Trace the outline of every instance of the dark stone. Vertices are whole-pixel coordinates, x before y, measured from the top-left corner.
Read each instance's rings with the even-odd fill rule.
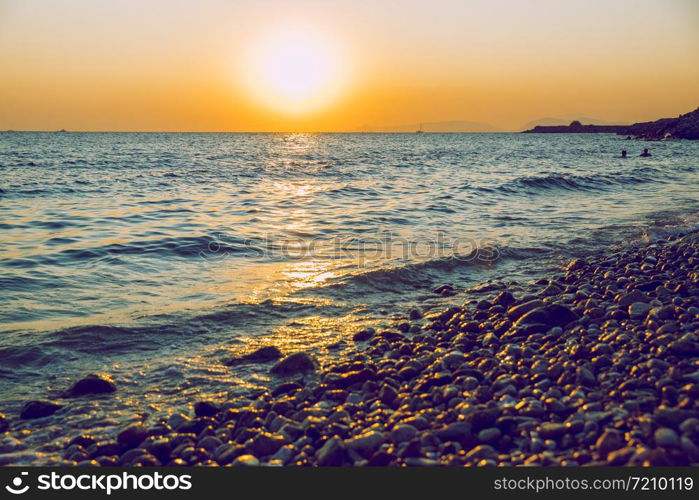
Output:
[[[655,431],[654,436],[654,440],[657,446],[660,446],[666,448],[680,448],[680,441],[679,437],[676,432],[672,429],[668,428],[660,428]]]
[[[472,428],[475,430],[481,430],[481,429],[493,426],[500,415],[500,409],[496,408],[475,408],[475,410],[465,416],[464,421],[471,424]]]
[[[699,342],[693,341],[686,338],[682,338],[672,342],[668,346],[668,350],[673,353],[680,356],[699,356]]]
[[[343,440],[338,437],[332,437],[326,441],[320,449],[316,453],[316,461],[319,466],[340,466],[344,464],[347,452]]]
[[[684,421],[690,418],[699,418],[699,410],[668,408],[660,409],[655,411],[654,415],[655,421],[664,426],[677,428]]]
[[[138,423],[129,426],[120,432],[117,436],[117,442],[126,448],[134,448],[144,441],[148,436],[148,428],[142,424]]]
[[[196,417],[210,417],[215,415],[222,409],[218,403],[211,401],[199,401],[194,404],[194,409]]]
[[[519,319],[527,313],[533,310],[541,307],[545,305],[544,301],[537,299],[529,301],[510,308],[509,308],[507,312],[508,316],[514,320]]]
[[[109,376],[100,374],[89,374],[84,378],[76,382],[64,393],[64,397],[78,397],[90,394],[104,394],[116,392],[116,386],[113,380]]]
[[[280,376],[313,371],[317,368],[318,364],[316,360],[307,353],[303,352],[299,352],[288,356],[280,361],[272,367],[271,372],[272,374]]]
[[[238,358],[234,358],[224,362],[225,365],[231,366],[242,363],[264,363],[279,359],[283,356],[282,352],[275,346],[264,346],[259,348],[251,353],[242,356]]]
[[[416,309],[412,309],[409,314],[409,318],[412,320],[418,320],[422,318],[423,317],[422,313],[418,310]]]
[[[31,401],[26,403],[21,410],[20,415],[20,419],[33,419],[40,418],[52,415],[62,407],[62,405],[49,401],[41,400],[37,400],[35,401]]]
[[[508,307],[517,300],[514,298],[513,294],[507,291],[503,291],[498,294],[494,300],[494,304],[503,306]]]
[[[296,382],[287,382],[280,385],[273,389],[271,393],[273,397],[277,397],[281,395],[288,394],[295,392],[303,388],[302,385]]]
[[[363,369],[342,374],[330,373],[325,377],[325,381],[329,386],[341,389],[345,389],[355,384],[363,383],[369,380],[373,380],[376,376],[376,373],[369,369],[365,368]]]
[[[622,466],[627,464],[631,458],[636,452],[636,448],[629,446],[609,453],[607,457],[607,465],[612,466]]]
[[[499,428],[495,427],[491,427],[481,430],[478,434],[478,438],[479,442],[488,444],[492,444],[497,442],[500,438],[502,434]]]
[[[547,422],[542,424],[539,430],[539,434],[542,439],[556,439],[561,437],[569,432],[568,427],[562,423]]]
[[[470,439],[473,437],[471,424],[466,422],[455,422],[433,432],[442,442],[455,441],[459,442]]]
[[[131,466],[132,463],[139,458],[144,455],[148,455],[147,449],[141,448],[133,448],[123,453],[120,458],[120,461],[123,466]]]
[[[276,453],[280,448],[286,444],[286,440],[281,434],[259,433],[253,438],[252,442],[249,446],[251,452],[258,457],[264,457]]]
[[[644,293],[639,290],[634,290],[626,294],[618,294],[615,298],[621,308],[626,308],[635,302],[648,302],[649,300],[648,296]]]
[[[87,448],[96,442],[96,439],[92,436],[88,434],[84,434],[77,436],[70,441],[69,440],[68,447],[73,445],[77,445],[82,447]]]
[[[559,304],[552,304],[531,310],[520,317],[516,324],[543,324],[552,327],[558,326],[563,327],[580,318],[577,314],[567,307]]]
[[[95,459],[103,456],[107,456],[118,455],[121,450],[121,445],[115,441],[104,440],[93,444],[87,450],[90,458]]]
[[[368,461],[367,466],[372,467],[381,467],[388,466],[392,461],[396,459],[396,456],[387,452],[383,451],[377,451]]]
[[[574,259],[569,262],[566,268],[569,271],[575,271],[583,269],[589,266],[588,262],[582,259]]]
[[[576,382],[581,385],[588,386],[592,386],[596,385],[597,381],[594,375],[591,371],[581,365],[576,372]]]
[[[381,402],[387,405],[391,405],[397,396],[397,392],[394,388],[389,385],[383,385],[379,393],[379,398]]]
[[[622,447],[624,443],[623,439],[619,431],[612,429],[606,429],[600,436],[596,442],[596,446],[598,450],[602,455],[607,456],[607,454]]]
[[[374,334],[371,330],[365,329],[355,333],[352,338],[355,342],[365,341],[370,339],[373,335]]]

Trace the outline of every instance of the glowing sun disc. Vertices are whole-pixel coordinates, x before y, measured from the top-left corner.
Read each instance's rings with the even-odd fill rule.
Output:
[[[245,64],[245,73],[247,85],[262,102],[275,109],[291,112],[304,112],[327,105],[338,95],[344,83],[345,77],[344,59],[338,46],[328,37],[306,31],[294,30],[277,31],[260,37],[258,41],[250,44]]]

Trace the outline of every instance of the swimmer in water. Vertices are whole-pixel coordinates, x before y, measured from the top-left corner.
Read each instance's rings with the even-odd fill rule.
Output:
[[[621,154],[621,158],[627,158],[627,152],[626,150],[622,150]]]
[[[651,155],[647,147],[642,151],[644,152],[639,155],[642,157],[650,157]]]

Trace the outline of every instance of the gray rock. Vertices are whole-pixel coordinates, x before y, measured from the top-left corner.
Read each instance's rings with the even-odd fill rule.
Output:
[[[630,317],[636,319],[645,318],[652,307],[650,304],[643,302],[633,302],[629,307],[629,313]]]
[[[590,387],[596,385],[597,381],[595,375],[588,369],[583,366],[579,366],[576,372],[576,380],[579,384]]]
[[[539,430],[539,434],[542,439],[556,439],[564,435],[569,432],[568,428],[565,424],[561,423],[550,422],[546,422],[541,425]]]
[[[676,448],[680,446],[680,441],[679,437],[675,431],[669,428],[658,428],[654,434],[654,438],[656,445],[667,448]]]
[[[466,422],[456,422],[447,425],[444,427],[435,431],[434,434],[441,440],[445,442],[448,441],[457,441],[468,440],[473,436],[471,423]]]
[[[463,364],[465,360],[465,357],[463,353],[459,351],[451,351],[445,355],[442,359],[442,364],[446,369],[453,370]]]
[[[232,463],[232,466],[259,466],[260,462],[258,458],[254,456],[249,454],[247,454],[238,456]]]
[[[396,443],[406,442],[412,440],[418,433],[418,429],[411,425],[407,424],[398,424],[391,430],[390,435],[391,439]]]
[[[616,299],[618,303],[621,308],[626,308],[635,302],[647,302],[651,299],[644,293],[638,290],[634,290],[626,294],[617,295]]]
[[[498,454],[496,450],[491,446],[486,444],[482,444],[477,446],[468,452],[465,457],[467,460],[471,460],[492,459],[497,458]]]
[[[344,464],[347,456],[347,452],[343,441],[338,437],[332,437],[326,441],[320,449],[316,453],[315,457],[318,465],[323,466],[340,466]]]
[[[283,446],[275,453],[269,458],[270,461],[274,460],[279,461],[282,465],[286,465],[294,456],[296,452],[296,448],[292,445]]]
[[[260,433],[253,438],[252,442],[249,446],[250,451],[257,457],[263,457],[274,454],[283,446],[287,443],[286,439],[280,434]]]
[[[661,307],[655,307],[649,311],[649,315],[654,316],[660,319],[665,320],[672,319],[675,315],[675,311],[673,306],[663,306]]]
[[[490,427],[492,428],[488,428],[481,430],[478,434],[478,440],[482,443],[488,444],[495,443],[501,438],[501,430],[495,427]]]
[[[356,452],[368,459],[385,441],[385,438],[383,434],[376,431],[370,431],[359,436],[346,440],[345,445],[348,449]]]
[[[693,443],[692,439],[688,436],[681,436],[681,447],[683,451],[687,454],[690,459],[695,461],[699,461],[699,448]]]
[[[613,429],[606,429],[597,440],[596,447],[603,456],[607,456],[611,452],[623,447],[624,442],[620,432]]]
[[[424,457],[408,457],[404,459],[407,466],[414,467],[432,467],[441,465],[437,460],[431,459]]]

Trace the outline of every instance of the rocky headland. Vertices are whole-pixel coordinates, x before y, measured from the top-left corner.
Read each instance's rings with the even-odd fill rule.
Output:
[[[629,135],[639,138],[648,140],[671,139],[686,139],[695,140],[699,139],[699,108],[676,118],[666,118],[650,122],[636,123],[617,133]]]
[[[551,126],[539,125],[529,130],[522,131],[524,133],[620,133],[628,126],[614,125],[599,125],[589,124],[585,125],[576,120],[567,125],[555,125]]]
[[[695,140],[699,139],[699,108],[675,118],[665,118],[654,121],[637,123],[632,125],[584,125],[577,121],[573,121],[569,126],[537,126],[522,133],[611,133],[630,136],[641,139],[650,140],[683,139]]]

